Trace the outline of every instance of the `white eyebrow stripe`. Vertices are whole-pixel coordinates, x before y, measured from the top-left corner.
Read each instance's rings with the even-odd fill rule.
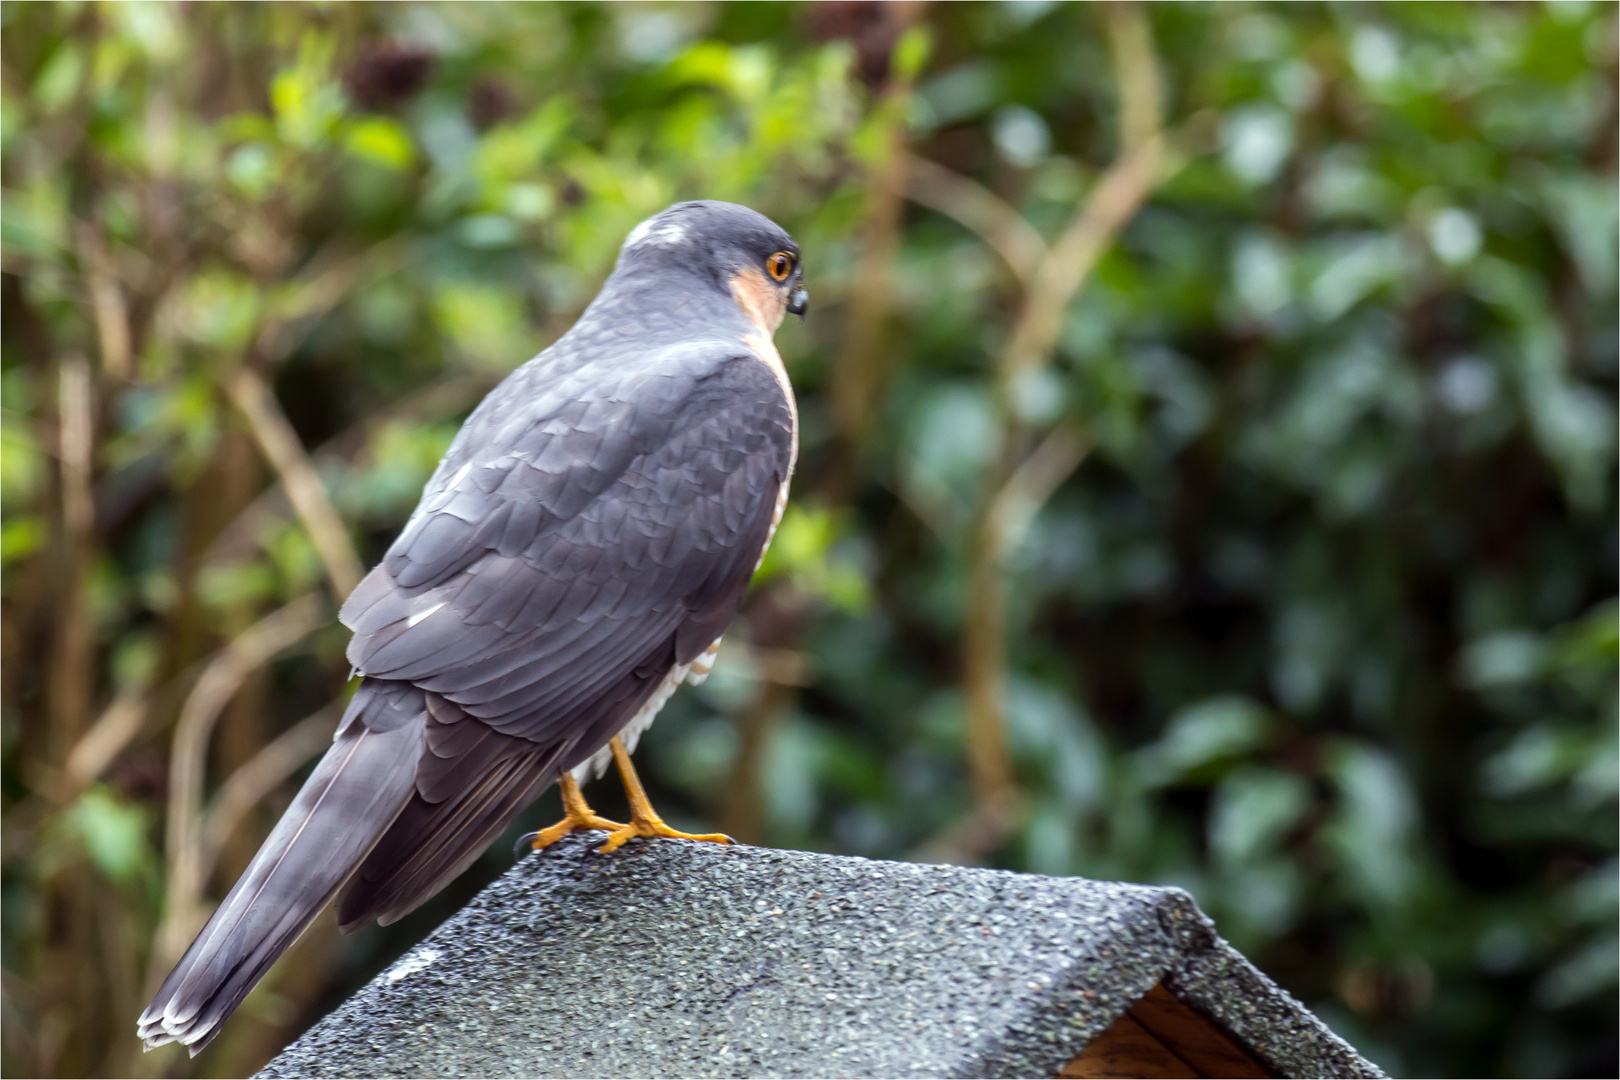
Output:
[[[649,234],[651,239],[667,246],[674,246],[684,241],[688,234],[686,228],[678,222],[667,222]]]
[[[678,220],[659,220],[661,215],[655,215],[638,224],[627,237],[623,245],[624,251],[646,244],[652,244],[671,247],[680,245],[690,235],[687,227]]]
[[[414,627],[446,605],[447,601],[442,601],[432,607],[416,613],[410,616],[407,620],[407,628]]]

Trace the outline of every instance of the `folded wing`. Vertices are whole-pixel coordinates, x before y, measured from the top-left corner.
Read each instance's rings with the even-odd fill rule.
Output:
[[[498,414],[468,421],[488,429],[462,455],[453,447],[418,511],[384,559],[344,606],[343,621],[356,631],[348,656],[368,676],[407,680],[429,692],[428,738],[412,799],[344,892],[338,916],[346,929],[373,917],[389,923],[412,910],[468,865],[545,787],[606,744],[676,665],[696,658],[734,617],[768,534],[789,466],[792,421],[782,391],[767,367],[751,356],[728,356],[692,348],[643,371],[627,372],[615,392],[531,407],[522,421]]]

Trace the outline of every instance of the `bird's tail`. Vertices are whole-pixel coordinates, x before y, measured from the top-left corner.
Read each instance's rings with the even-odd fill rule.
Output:
[[[247,868],[139,1018],[138,1033],[148,1048],[180,1041],[195,1055],[215,1037],[221,1026],[278,957],[295,941],[381,838],[410,798],[423,745],[426,712],[422,691],[408,683],[367,679],[355,694],[331,747]]]

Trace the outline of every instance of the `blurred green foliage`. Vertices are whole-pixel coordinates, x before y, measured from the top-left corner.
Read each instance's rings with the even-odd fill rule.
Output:
[[[7,1075],[193,1075],[182,1057],[138,1055],[132,1020],[146,997],[164,896],[170,738],[182,703],[214,650],[290,599],[330,588],[322,559],[226,390],[243,365],[263,373],[366,562],[385,550],[464,414],[497,379],[563,331],[596,290],[629,228],[678,197],[742,200],[787,225],[804,248],[814,311],[778,338],[800,392],[804,445],[795,497],[745,616],[708,684],[675,698],[641,756],[672,821],[742,821],[754,841],[892,858],[916,853],[971,809],[958,659],[973,520],[1001,434],[991,367],[1017,305],[1017,284],[980,238],[939,212],[906,206],[882,302],[885,375],[869,429],[841,439],[832,406],[876,181],[896,127],[911,152],[980,182],[1052,240],[1115,152],[1117,90],[1098,11],[1082,5],[199,5],[13,3],[3,5],[0,560],[4,568],[4,1068]],[[1067,310],[1054,361],[1016,387],[1018,416],[1081,431],[1095,449],[1040,510],[1011,558],[1005,711],[1022,804],[1014,838],[984,858],[1015,870],[1181,884],[1255,962],[1396,1075],[1614,1075],[1617,977],[1616,54],[1613,4],[1526,5],[1166,5],[1147,8],[1177,161]],[[503,843],[413,919],[342,942],[320,924],[195,1067],[210,1075],[244,1075],[510,863]],[[345,633],[332,625],[242,681],[212,743],[209,792],[343,690]],[[221,896],[291,793],[289,780],[231,830],[208,891]]]

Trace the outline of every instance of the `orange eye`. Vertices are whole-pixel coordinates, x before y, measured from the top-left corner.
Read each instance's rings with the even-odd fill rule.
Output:
[[[793,270],[793,259],[790,254],[783,252],[778,252],[769,257],[767,261],[767,268],[772,278],[777,281],[784,281]]]

